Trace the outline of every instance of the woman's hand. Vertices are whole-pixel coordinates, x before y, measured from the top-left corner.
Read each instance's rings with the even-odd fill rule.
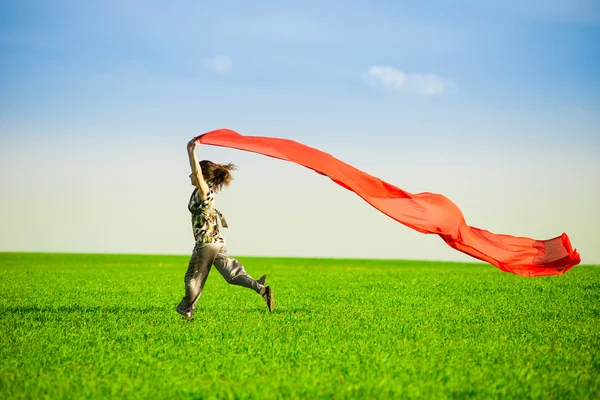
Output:
[[[198,148],[200,144],[198,140],[194,138],[188,142],[187,147],[188,152],[193,152]]]

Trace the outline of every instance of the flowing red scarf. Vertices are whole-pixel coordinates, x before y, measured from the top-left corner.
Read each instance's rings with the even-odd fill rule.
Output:
[[[460,209],[451,201],[442,195],[428,192],[412,194],[370,175],[343,162],[326,153],[294,141],[285,139],[254,136],[244,136],[227,129],[218,129],[197,137],[200,143],[243,150],[260,154],[302,165],[330,178],[334,182],[355,193],[378,210],[395,220],[422,233],[439,235],[448,245],[466,254],[494,265],[504,271],[527,277],[542,276],[562,274],[580,262],[580,256],[572,246],[566,234],[547,240],[539,240],[494,233],[467,225]]]

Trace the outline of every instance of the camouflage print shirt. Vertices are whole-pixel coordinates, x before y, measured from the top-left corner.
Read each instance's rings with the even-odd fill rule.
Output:
[[[209,192],[205,200],[201,200],[201,195],[198,189],[193,192],[188,203],[188,209],[192,214],[191,218],[192,222],[193,233],[197,243],[207,244],[208,243],[225,243],[225,239],[220,232],[221,225],[218,211],[216,210],[214,198],[215,194],[214,190],[209,186]]]

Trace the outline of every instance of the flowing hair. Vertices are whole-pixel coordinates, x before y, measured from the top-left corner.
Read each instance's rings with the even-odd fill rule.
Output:
[[[233,163],[225,164],[220,164],[214,163],[208,160],[203,160],[199,162],[202,173],[205,180],[216,192],[221,191],[223,187],[229,186],[234,177],[229,172],[238,169]]]

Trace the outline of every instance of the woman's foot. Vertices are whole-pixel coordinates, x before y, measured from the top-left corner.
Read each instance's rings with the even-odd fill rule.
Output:
[[[264,275],[256,281],[258,282],[256,283],[260,283],[259,284],[264,286],[264,285],[266,281],[266,275]]]
[[[176,312],[182,315],[184,318],[185,319],[189,321],[193,319],[193,315],[192,311],[184,311],[178,308],[176,308]]]
[[[262,296],[266,303],[270,312],[272,312],[274,308],[274,300],[273,291],[271,287],[268,286],[264,288],[264,293],[263,291]]]

